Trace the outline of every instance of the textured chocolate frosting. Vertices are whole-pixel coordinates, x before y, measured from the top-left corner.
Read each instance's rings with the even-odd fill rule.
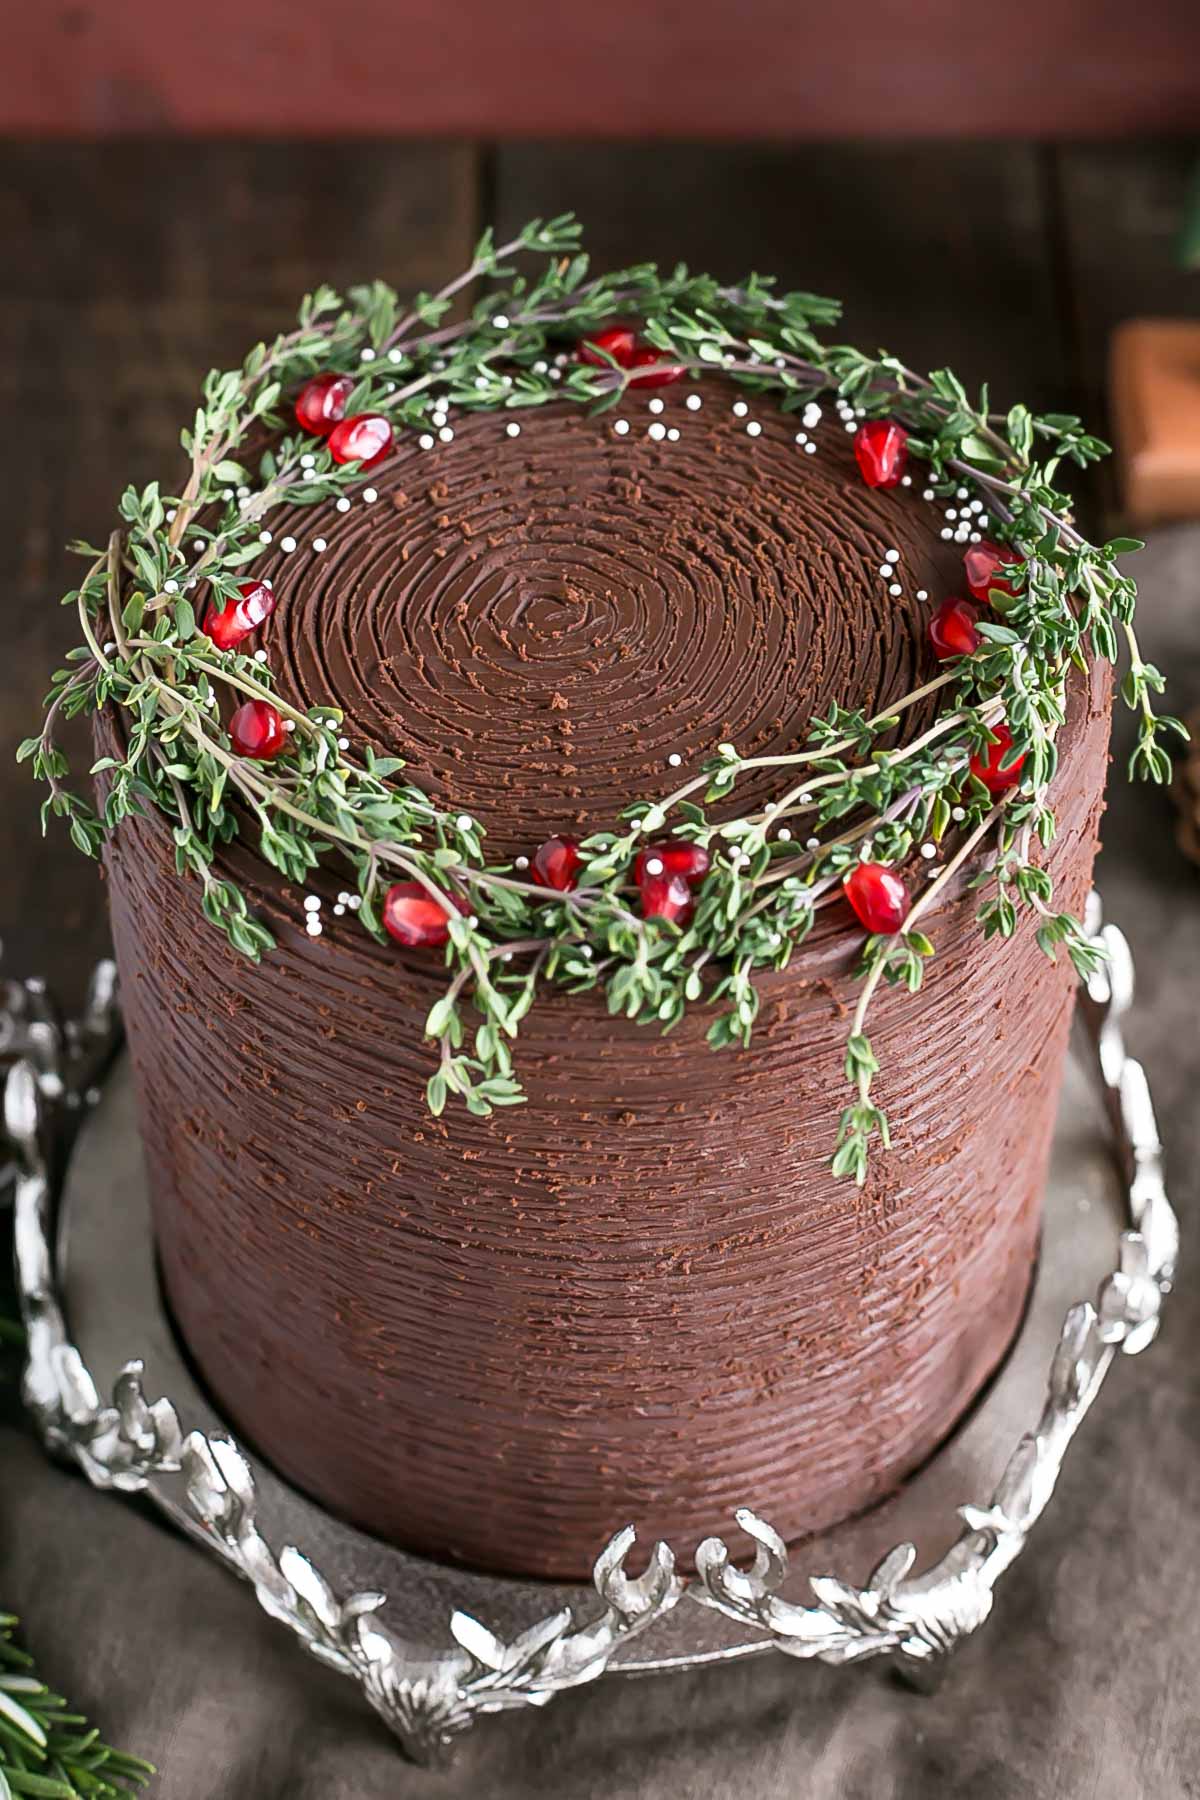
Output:
[[[939,595],[961,581],[961,556],[940,541],[941,510],[911,496],[870,490],[857,473],[849,437],[834,414],[820,429],[817,455],[794,442],[799,420],[721,380],[702,384],[703,409],[693,414],[678,386],[660,396],[661,415],[649,412],[646,396],[626,406],[628,435],[568,404],[523,415],[517,438],[494,413],[459,422],[452,442],[423,453],[411,444],[375,475],[376,502],[355,499],[344,517],[297,509],[272,520],[276,545],[290,533],[301,548],[264,564],[282,601],[262,639],[288,698],[344,708],[348,738],[404,754],[411,777],[449,806],[470,812],[487,826],[490,858],[527,851],[557,830],[614,825],[621,807],[679,785],[666,759],[677,752],[689,772],[724,739],[755,755],[793,750],[812,716],[835,702],[879,708],[908,691],[929,673],[922,588]],[[779,791],[781,774],[768,769],[739,788],[739,812]],[[899,551],[900,599],[881,574],[888,550]],[[678,441],[650,439],[648,425],[679,431]],[[314,535],[328,540],[323,554],[307,552]]]
[[[166,1285],[183,1336],[234,1424],[295,1481],[359,1525],[434,1555],[525,1573],[580,1575],[619,1524],[668,1539],[682,1558],[747,1502],[792,1539],[880,1498],[933,1449],[1004,1354],[1027,1291],[1072,994],[1070,970],[1047,965],[1025,927],[1012,945],[981,942],[974,895],[951,894],[928,922],[939,953],[918,996],[883,994],[871,1022],[896,1143],[860,1192],[829,1175],[859,929],[839,902],[784,971],[763,979],[764,1011],[748,1051],[711,1053],[700,1008],[666,1039],[606,1013],[601,997],[545,993],[523,1024],[517,1052],[529,1104],[490,1120],[425,1113],[423,1018],[445,981],[438,957],[378,946],[330,908],[346,877],[333,865],[309,886],[325,898],[323,937],[304,934],[301,899],[239,843],[227,858],[280,941],[258,968],[197,922],[195,893],[173,873],[169,830],[157,816],[123,825],[109,853],[116,936]],[[400,751],[422,787],[487,825],[489,857],[529,851],[556,829],[612,823],[621,804],[667,792],[722,738],[759,753],[788,749],[830,700],[877,709],[927,675],[927,606],[962,587],[959,551],[941,542],[942,512],[913,489],[874,493],[856,475],[849,439],[828,409],[812,455],[794,442],[797,420],[713,381],[693,413],[683,387],[624,403],[629,433],[565,407],[524,414],[515,439],[495,414],[454,421],[454,440],[425,453],[407,444],[373,476],[377,499],[272,518],[276,613],[263,641],[287,695],[344,707],[349,743]],[[1107,746],[1107,677],[1074,686],[1054,796],[1061,830],[1049,860],[1063,905],[1080,907],[1090,876]],[[777,790],[779,775],[740,787],[732,812]]]

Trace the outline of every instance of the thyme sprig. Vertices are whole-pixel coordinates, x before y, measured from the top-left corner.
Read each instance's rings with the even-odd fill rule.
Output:
[[[894,939],[867,939],[845,1070],[855,1098],[842,1115],[834,1170],[863,1181],[870,1141],[888,1142],[888,1120],[870,1096],[877,1065],[864,1024],[880,982],[917,987],[934,945],[914,926],[953,877],[983,857],[982,931],[1009,937],[1026,910],[1048,955],[1064,946],[1078,967],[1089,954],[1079,922],[1056,910],[1040,851],[1054,836],[1050,801],[1069,670],[1092,657],[1129,659],[1121,693],[1140,721],[1130,773],[1163,782],[1171,770],[1163,738],[1184,728],[1153,709],[1163,678],[1141,658],[1133,626],[1135,586],[1116,562],[1135,540],[1087,544],[1056,481],[1063,464],[1086,467],[1107,449],[1072,416],[997,413],[944,369],[924,379],[893,357],[820,341],[839,316],[837,303],[751,275],[737,285],[648,264],[593,277],[573,218],[536,221],[502,246],[485,233],[466,272],[405,308],[383,283],[305,297],[296,328],[253,350],[240,369],[210,374],[182,444],[191,464],[181,494],[126,490],[119,529],[103,549],[79,545],[90,566],[65,601],[77,607],[82,642],[54,678],[42,733],[21,747],[49,788],[43,814],[63,816],[78,847],[92,855],[128,814],[154,807],[171,822],[178,870],[198,880],[204,915],[252,959],[272,948],[271,933],[220,867],[220,847],[248,831],[267,864],[299,883],[332,854],[355,872],[360,923],[381,941],[381,898],[393,879],[417,880],[446,907],[448,987],[425,1023],[439,1053],[426,1095],[435,1114],[455,1095],[480,1116],[521,1100],[510,1047],[541,983],[605,992],[610,1010],[669,1031],[695,1003],[715,1005],[711,1044],[746,1043],[758,1012],[757,972],[782,968],[860,856],[900,865],[920,842],[948,843],[949,857]],[[277,694],[270,669],[238,651],[220,652],[196,626],[205,606],[229,599],[262,549],[263,522],[275,507],[328,503],[365,478],[288,424],[295,389],[318,369],[354,375],[348,410],[385,412],[397,431],[423,432],[438,408],[514,412],[565,398],[596,412],[618,404],[632,377],[610,357],[585,365],[563,351],[618,317],[635,317],[663,360],[699,376],[713,370],[792,411],[833,392],[866,415],[901,419],[938,495],[967,483],[1013,556],[978,649],[874,718],[834,705],[792,754],[746,758],[728,743],[669,796],[633,800],[613,826],[588,837],[579,887],[561,895],[485,859],[483,823],[439,809],[403,779],[398,758],[342,748],[336,708],[292,708]],[[667,831],[705,846],[713,860],[686,929],[639,916],[630,871],[640,845]],[[105,794],[99,813],[73,787],[56,732],[60,719],[113,707],[123,721],[119,751],[94,764]],[[272,701],[293,730],[289,752],[268,766],[236,755],[222,722],[221,693]],[[1024,762],[1020,786],[998,808],[968,765],[1003,719]],[[780,796],[757,812],[728,816],[748,772],[778,767]],[[907,743],[893,741],[906,713],[931,701],[937,717]],[[449,319],[456,298],[489,283],[464,318]]]

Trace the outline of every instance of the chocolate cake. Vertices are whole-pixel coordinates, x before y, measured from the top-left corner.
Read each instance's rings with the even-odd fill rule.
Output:
[[[446,983],[440,955],[376,942],[355,925],[345,871],[331,859],[304,881],[284,879],[241,837],[219,853],[278,944],[256,965],[195,921],[194,883],[176,874],[170,822],[153,810],[124,822],[107,849],[113,919],[166,1290],[181,1336],[232,1425],[297,1484],[356,1525],[435,1557],[535,1575],[583,1577],[610,1533],[629,1520],[684,1560],[747,1503],[792,1540],[884,1497],[939,1444],[1001,1361],[1019,1322],[1036,1252],[1040,1201],[1072,1003],[1071,968],[1047,962],[1024,927],[1010,944],[982,938],[966,881],[951,883],[923,923],[938,947],[918,994],[881,993],[871,1027],[894,1137],[859,1189],[830,1175],[862,928],[837,896],[785,968],[758,975],[763,1007],[749,1047],[710,1051],[702,1007],[663,1037],[606,1009],[602,993],[547,992],[523,1021],[519,1056],[527,1103],[486,1117],[427,1111],[425,1018]],[[610,828],[631,797],[667,793],[723,740],[757,756],[791,751],[830,702],[876,714],[929,677],[929,608],[962,589],[962,551],[922,483],[869,488],[833,405],[797,439],[798,415],[717,375],[628,393],[598,417],[564,401],[516,414],[459,412],[430,448],[407,436],[340,510],[330,502],[275,511],[261,562],[279,603],[257,640],[287,701],[343,708],[347,755],[366,747],[405,758],[404,779],[485,825],[488,861],[529,856],[552,834]],[[1108,677],[1099,664],[1070,678],[1054,793],[1059,832],[1046,858],[1060,906],[1081,909],[1089,883],[1106,764]],[[778,776],[748,771],[731,812],[772,798]]]

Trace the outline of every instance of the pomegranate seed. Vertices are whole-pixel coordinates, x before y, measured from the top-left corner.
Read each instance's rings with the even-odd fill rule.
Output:
[[[392,426],[384,415],[365,413],[344,419],[333,428],[328,439],[331,457],[338,463],[360,462],[366,467],[372,466],[390,451],[393,439]]]
[[[981,781],[992,795],[998,795],[1017,785],[1025,758],[1023,753],[1003,767],[1000,766],[1011,753],[1013,741],[1012,733],[1004,723],[991,727],[995,741],[987,746],[986,752],[971,754],[969,765],[971,774]]]
[[[908,435],[904,427],[891,420],[870,420],[860,425],[854,437],[855,455],[865,483],[872,488],[893,488],[899,484],[906,468]]]
[[[928,621],[928,635],[936,656],[941,661],[973,653],[982,640],[975,626],[980,614],[980,608],[971,602],[958,598],[946,599]]]
[[[314,377],[303,386],[295,402],[295,416],[302,429],[313,435],[327,436],[344,416],[346,403],[355,386],[353,378],[332,373],[323,373]]]
[[[576,885],[577,873],[583,862],[577,841],[560,836],[551,838],[541,845],[532,858],[531,871],[534,880],[538,885],[562,892],[571,891]]]
[[[450,935],[447,909],[417,880],[409,880],[393,884],[386,893],[382,913],[382,924],[395,941],[408,947],[435,947],[445,943]],[[451,907],[460,914],[466,915],[466,905],[457,895],[448,894],[443,897]]]
[[[662,361],[663,353],[650,346],[637,348],[625,367],[645,371],[632,376],[628,386],[643,388],[655,388],[671,384],[683,379],[687,371],[684,367]]]
[[[229,724],[229,734],[234,749],[242,756],[257,760],[270,760],[287,746],[288,738],[281,715],[273,705],[263,700],[252,699],[247,701],[234,712]]]
[[[630,326],[612,326],[591,334],[587,339],[581,340],[577,347],[577,360],[592,366],[608,367],[610,358],[623,368],[631,367],[639,349],[637,335]],[[606,357],[599,352],[608,352]]]
[[[211,606],[200,627],[219,649],[226,650],[236,646],[270,616],[276,604],[272,590],[262,582],[249,581],[240,585],[238,590],[239,598],[228,602],[222,610],[214,611]]]
[[[679,876],[690,882],[703,877],[711,866],[709,852],[700,845],[680,840],[647,845],[636,857],[634,865],[634,879],[641,887],[647,879],[662,875]]]
[[[623,369],[645,371],[632,377],[628,386],[650,388],[668,385],[683,378],[686,372],[684,368],[663,361],[663,353],[651,346],[642,344],[631,327],[615,326],[596,333],[579,344],[577,351],[579,360],[592,366],[609,367],[608,357]],[[605,350],[609,356],[600,355]]]
[[[861,862],[844,879],[844,889],[847,900],[862,924],[869,932],[880,935],[893,935],[900,930],[910,908],[909,896],[904,882],[891,868],[877,863]]]
[[[363,460],[360,464],[360,472],[365,473],[375,468],[390,457],[394,448],[394,441],[390,438],[382,449],[374,455]]]
[[[1014,589],[1005,579],[997,577],[997,571],[1005,565],[1021,561],[1020,556],[1009,547],[986,540],[971,546],[964,554],[963,560],[966,582],[974,598],[986,604],[993,589],[1009,597],[1014,597]]]
[[[647,876],[640,885],[642,911],[645,918],[661,918],[680,925],[686,925],[693,911],[693,895],[687,880],[681,875],[664,873],[657,876]]]

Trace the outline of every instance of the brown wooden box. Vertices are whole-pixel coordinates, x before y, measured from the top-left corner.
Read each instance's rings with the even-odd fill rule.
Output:
[[[1125,513],[1136,524],[1200,516],[1200,321],[1143,319],[1126,322],[1113,332],[1110,362],[1110,401]]]

